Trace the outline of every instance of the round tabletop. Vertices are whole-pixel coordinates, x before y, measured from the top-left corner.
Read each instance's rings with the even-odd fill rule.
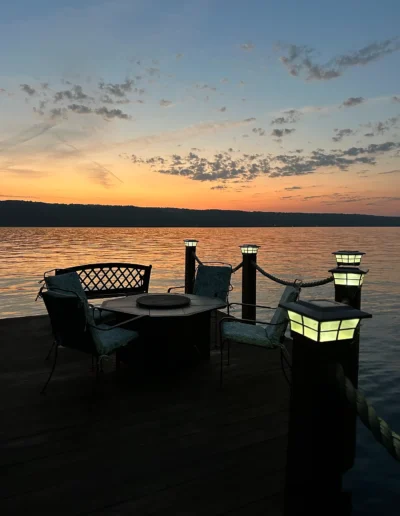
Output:
[[[112,311],[117,312],[135,315],[144,315],[152,317],[169,317],[192,316],[204,312],[208,312],[226,307],[226,303],[218,298],[212,298],[190,294],[180,295],[173,293],[166,294],[158,293],[150,294],[146,293],[142,294],[133,295],[106,300],[101,304],[102,308]],[[142,306],[142,300],[147,297],[157,299],[159,295],[166,299],[168,298],[168,303],[175,304],[175,298],[187,298],[189,303],[179,307],[170,305],[159,308],[152,306]]]

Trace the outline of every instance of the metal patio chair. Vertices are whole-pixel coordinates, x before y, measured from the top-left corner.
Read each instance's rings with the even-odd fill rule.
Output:
[[[232,342],[256,346],[267,349],[272,349],[279,348],[287,354],[286,349],[283,344],[285,333],[288,323],[287,313],[285,309],[278,307],[271,307],[260,305],[248,305],[241,303],[230,303],[229,307],[234,305],[247,306],[254,306],[265,309],[276,310],[270,321],[266,321],[243,319],[237,319],[230,317],[225,317],[220,320],[220,386],[222,386],[223,372],[223,356],[224,344],[227,343],[228,351],[228,366],[230,363],[230,343]],[[282,295],[279,303],[294,301],[298,299],[300,291],[300,286],[286,286]]]
[[[41,295],[49,314],[54,340],[52,346],[55,350],[54,361],[48,378],[40,393],[44,393],[53,375],[56,365],[59,346],[76,349],[89,354],[96,359],[96,378],[102,369],[102,360],[116,352],[116,367],[119,368],[119,360],[118,351],[139,338],[139,334],[135,331],[122,328],[123,325],[142,318],[144,316],[137,316],[115,325],[111,326],[104,324],[96,324],[93,313],[97,308],[88,304],[87,300],[73,291],[58,289],[42,291]]]

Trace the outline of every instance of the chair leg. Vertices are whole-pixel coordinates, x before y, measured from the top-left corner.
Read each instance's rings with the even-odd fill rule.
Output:
[[[230,342],[228,339],[228,355],[227,364],[229,367],[230,363]]]
[[[54,372],[58,355],[58,346],[56,343],[55,348],[55,354],[53,363],[51,371],[47,380],[41,391],[41,394],[45,394],[46,389],[51,379]]]
[[[49,360],[50,357],[52,353],[53,349],[56,344],[56,342],[57,341],[53,340],[52,344],[49,350],[47,355],[46,356],[45,361]]]
[[[223,343],[221,340],[220,347],[220,388],[222,388],[223,374]]]

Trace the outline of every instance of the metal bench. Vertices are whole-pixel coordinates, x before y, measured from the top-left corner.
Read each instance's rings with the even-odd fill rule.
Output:
[[[124,263],[99,263],[82,265],[60,269],[55,269],[55,275],[63,274],[74,271],[78,274],[83,288],[88,299],[102,298],[124,296],[149,292],[148,291],[152,266],[148,265]]]

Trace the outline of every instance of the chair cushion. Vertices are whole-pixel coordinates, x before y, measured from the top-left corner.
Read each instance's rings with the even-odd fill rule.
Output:
[[[284,308],[278,307],[275,311],[273,316],[271,320],[271,325],[266,325],[265,330],[266,336],[269,340],[279,346],[280,341],[284,334],[288,325],[287,312]],[[299,289],[295,287],[291,286],[286,286],[280,300],[280,303],[296,301],[298,297],[299,293]]]
[[[229,291],[232,271],[231,267],[225,266],[215,266],[199,265],[195,280],[193,292],[196,295],[208,297],[216,297],[226,302]]]
[[[118,348],[128,345],[131,341],[136,340],[140,335],[135,331],[122,328],[117,328],[106,331],[102,331],[97,328],[108,328],[107,324],[101,324],[94,328],[89,328],[93,336],[99,355],[108,355]]]
[[[45,283],[48,289],[52,291],[56,291],[60,289],[59,291],[66,291],[75,293],[80,298],[84,301],[85,305],[85,310],[87,319],[90,324],[95,324],[95,317],[92,309],[90,309],[88,304],[86,295],[81,284],[78,274],[75,272],[71,272],[53,276],[45,276]]]
[[[60,289],[70,291],[85,299],[86,299],[86,295],[81,284],[78,274],[75,272],[71,272],[53,276],[45,276],[45,284],[49,290],[55,290]]]
[[[228,321],[222,323],[222,338],[246,344],[269,348],[274,348],[278,346],[267,337],[264,327],[259,325],[249,324],[238,321]]]

